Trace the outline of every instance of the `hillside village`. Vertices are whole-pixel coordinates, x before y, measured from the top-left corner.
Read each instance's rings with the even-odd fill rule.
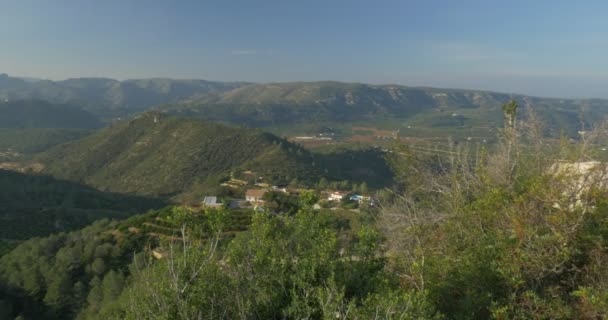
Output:
[[[314,196],[316,200],[313,207],[316,211],[322,208],[333,209],[342,208],[356,210],[361,206],[365,206],[374,207],[378,205],[378,200],[373,197],[368,193],[362,193],[358,192],[326,189],[317,189],[293,188],[286,185],[269,185],[265,183],[256,183],[252,186],[248,186],[246,181],[236,179],[232,179],[222,184],[223,187],[227,187],[239,190],[236,194],[243,194],[245,197],[236,197],[212,195],[204,195],[201,202],[192,204],[191,207],[214,208],[224,207],[229,209],[246,208],[262,211],[268,210],[274,213],[283,213],[276,210],[275,206],[269,205],[269,202],[275,202],[288,201],[287,199],[296,199],[304,193],[308,193]]]

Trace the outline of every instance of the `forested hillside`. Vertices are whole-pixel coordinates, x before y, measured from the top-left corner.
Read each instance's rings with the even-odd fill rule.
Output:
[[[0,170],[0,236],[0,243],[5,247],[33,237],[45,236],[54,233],[79,229],[97,220],[104,218],[125,218],[134,214],[165,205],[163,201],[157,199],[125,195],[99,191],[92,188],[70,182],[57,180],[51,177],[32,174],[24,174],[10,171]],[[3,248],[0,253],[5,253]]]
[[[0,152],[10,152],[29,155],[45,151],[57,145],[70,141],[77,140],[84,137],[93,131],[86,129],[38,128],[14,129],[0,128]],[[0,162],[5,159],[0,155]]]
[[[289,201],[290,209],[277,212],[245,210],[175,207],[136,216],[120,222],[103,221],[77,232],[29,240],[0,258],[0,315],[33,319],[328,319],[602,319],[608,316],[608,276],[604,263],[608,257],[608,197],[605,162],[588,161],[597,157],[595,145],[606,139],[606,125],[585,135],[585,141],[576,142],[564,138],[559,144],[547,143],[537,123],[516,121],[517,103],[505,104],[506,128],[500,132],[498,145],[491,149],[461,149],[431,154],[418,152],[406,145],[396,146],[386,156],[395,174],[395,187],[376,193],[382,202],[380,207],[362,206],[357,210],[318,209],[316,191],[306,191]],[[138,120],[159,124],[181,120],[150,113]],[[344,213],[353,218],[342,219]]]
[[[231,173],[249,170],[255,172],[269,182],[286,183],[294,179],[311,183],[317,182],[324,170],[312,154],[300,147],[270,134],[251,129],[235,128],[207,122],[170,117],[157,113],[146,113],[131,121],[120,122],[81,140],[59,146],[39,156],[36,160],[44,164],[44,172],[57,177],[84,183],[104,190],[170,197],[181,194],[201,185],[216,186]]]
[[[345,294],[367,300],[356,312],[361,318],[372,316],[377,302],[386,299],[387,306],[396,302],[405,304],[397,309],[412,315],[423,314],[434,316],[434,309],[418,295],[402,296],[392,290],[398,289],[396,279],[383,272],[384,259],[375,256],[380,234],[367,227],[352,229],[329,211],[315,214],[309,211],[311,202],[301,201],[300,212],[292,217],[249,212],[243,217],[239,212],[211,209],[200,212],[193,212],[183,208],[165,209],[134,217],[122,222],[100,221],[80,231],[27,241],[0,260],[0,316],[9,317],[21,316],[27,319],[119,319],[164,318],[168,319],[221,318],[231,319],[243,314],[255,319],[296,318],[307,314],[315,317],[342,304],[340,300]],[[174,293],[165,285],[177,279],[178,300],[179,310],[167,300]],[[320,309],[316,301],[318,294],[328,299],[325,312]],[[165,273],[172,262],[177,263],[173,279]],[[156,308],[149,304],[150,299],[157,300]]]
[[[35,153],[44,151],[52,147],[68,141],[76,140],[83,137],[102,126],[101,122],[96,116],[73,105],[55,104],[39,100],[18,100],[14,101],[0,101],[0,163],[21,160]]]
[[[168,112],[214,120],[248,124],[252,126],[288,126],[294,124],[321,122],[326,124],[348,122],[363,123],[367,121],[378,122],[388,119],[404,124],[438,130],[443,128],[487,126],[492,127],[502,127],[502,111],[500,107],[509,100],[514,99],[522,106],[530,106],[547,124],[552,133],[559,135],[560,130],[573,134],[582,126],[597,122],[605,116],[608,105],[608,101],[599,99],[591,100],[556,99],[482,91],[431,88],[332,82],[296,82],[288,83],[254,84],[240,87],[222,94],[211,94],[194,97],[179,104],[168,105],[161,108]]]
[[[125,282],[124,273],[128,270],[135,253],[139,252],[145,243],[136,234],[122,240],[109,233],[118,223],[101,220],[82,230],[68,234],[63,233],[43,238],[30,240],[21,245],[10,254],[0,258],[0,319],[11,319],[20,316],[25,319],[73,319],[85,304],[99,304],[112,301],[120,293]]]
[[[72,105],[66,105],[54,104],[39,100],[18,100],[0,102],[0,128],[66,128],[95,129],[101,127],[101,122],[92,114]]]

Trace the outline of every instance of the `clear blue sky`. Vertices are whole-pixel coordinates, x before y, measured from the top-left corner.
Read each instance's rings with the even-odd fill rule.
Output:
[[[217,0],[132,1],[126,0],[0,0],[0,71],[13,75],[59,79],[88,76],[112,77],[120,79],[150,77],[195,78],[214,80],[274,81],[331,80],[484,89],[549,96],[578,97],[608,97],[608,1],[481,0],[477,1],[335,0]]]

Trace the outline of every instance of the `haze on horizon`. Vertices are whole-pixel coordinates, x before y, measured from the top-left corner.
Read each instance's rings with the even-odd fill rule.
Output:
[[[271,0],[263,1],[138,1],[111,0],[102,2],[69,0],[52,1],[4,0],[0,12],[0,72],[16,76],[56,79],[79,77],[107,77],[120,79],[158,77],[260,82],[329,80],[371,83],[391,83],[418,86],[448,87],[522,93],[539,96],[608,98],[608,65],[605,61],[608,51],[608,22],[603,14],[608,8],[608,3],[588,0],[583,4],[566,1],[425,1],[382,1],[314,0],[303,2]]]

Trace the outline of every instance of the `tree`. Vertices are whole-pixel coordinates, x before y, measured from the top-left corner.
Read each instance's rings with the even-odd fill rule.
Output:
[[[265,202],[265,206],[275,212],[279,213],[290,214],[294,214],[300,207],[299,199],[296,196],[288,195],[282,192],[271,191],[265,193],[263,197]]]
[[[557,163],[550,155],[561,152],[536,142],[539,131],[523,121],[519,132],[515,132],[514,119],[516,104],[510,104],[505,111],[514,120],[506,126],[503,138],[493,152],[481,156],[473,161],[462,151],[435,166],[402,166],[408,187],[391,204],[385,207],[381,219],[390,250],[395,253],[388,267],[400,276],[404,287],[427,293],[433,305],[452,319],[543,319],[602,318],[607,315],[604,300],[608,292],[608,273],[597,268],[608,258],[608,243],[589,239],[603,239],[607,224],[597,221],[608,216],[608,206],[599,205],[608,199],[608,190],[598,185],[593,173],[562,172],[555,167],[577,168],[577,164]],[[421,162],[422,156],[409,152],[392,152],[397,164]],[[576,181],[588,181],[584,187],[578,187]],[[606,169],[603,163],[598,170],[603,173]]]
[[[150,265],[135,274],[134,283],[126,292],[127,297],[124,301],[127,305],[123,306],[125,319],[193,319],[226,317],[235,304],[227,301],[226,296],[233,294],[227,290],[231,282],[221,273],[218,265],[214,263],[216,251],[220,239],[219,232],[215,232],[204,247],[199,245],[197,239],[190,239],[185,225],[181,230],[181,241],[168,243],[168,256],[157,264]]]
[[[306,209],[310,209],[319,201],[319,197],[318,193],[312,190],[305,190],[300,193],[300,201],[302,208]]]
[[[359,187],[359,192],[361,192],[363,194],[367,194],[369,192],[368,188],[367,183],[363,182]]]
[[[319,182],[317,186],[318,189],[321,190],[326,190],[328,188],[329,184],[329,183],[325,177],[322,177]]]
[[[510,101],[502,106],[502,109],[504,113],[505,121],[505,127],[507,128],[514,129],[516,125],[516,114],[518,107],[518,103],[514,100],[510,100]]]
[[[97,313],[103,303],[103,297],[102,282],[98,277],[94,277],[89,284],[89,292],[87,298],[88,310],[93,313]]]
[[[347,180],[343,180],[338,183],[338,189],[343,190],[349,190],[351,185],[351,183]]]
[[[102,276],[106,271],[106,265],[103,259],[101,258],[95,258],[95,259],[91,265],[91,270],[94,274],[98,276]]]
[[[48,284],[47,290],[43,300],[45,304],[51,307],[55,313],[59,314],[71,301],[71,294],[72,284],[69,275],[64,273],[65,274],[59,274],[55,277],[51,278]]]
[[[71,313],[76,314],[80,311],[80,308],[86,303],[87,297],[87,289],[85,285],[80,281],[79,281],[74,284],[74,285],[72,289],[73,294],[72,307]]]
[[[2,299],[1,301],[0,299],[0,319],[10,319],[12,314],[13,314],[13,310],[12,306],[9,302]]]
[[[124,285],[124,276],[121,274],[113,270],[112,270],[106,274],[103,279],[101,284],[101,288],[104,301],[111,301],[116,299],[120,294]]]
[[[367,319],[375,313],[377,318],[390,314],[401,317],[436,319],[438,315],[424,293],[400,291],[395,278],[385,272],[380,234],[372,228],[364,228],[356,235],[357,240],[341,250],[335,228],[334,214],[316,213],[305,207],[292,216],[254,213],[250,230],[238,234],[223,250],[215,250],[212,243],[218,243],[215,237],[204,245],[197,240],[184,237],[183,241],[170,243],[167,257],[142,269],[136,273],[123,301],[124,318],[129,319],[161,318],[166,319],[325,319],[338,317],[342,319]],[[395,302],[400,306],[395,314]]]

